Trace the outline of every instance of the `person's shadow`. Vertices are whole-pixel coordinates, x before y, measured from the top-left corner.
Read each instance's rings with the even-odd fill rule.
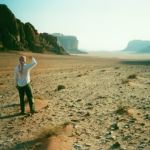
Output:
[[[16,117],[22,115],[19,113],[14,113],[14,114],[2,116],[0,116],[0,119],[6,119]],[[19,107],[19,104],[11,104],[7,105],[0,107],[0,109],[6,109],[12,107]]]
[[[0,116],[0,119],[6,119],[15,117],[20,116],[22,115],[19,113],[15,113],[15,114],[3,116]]]

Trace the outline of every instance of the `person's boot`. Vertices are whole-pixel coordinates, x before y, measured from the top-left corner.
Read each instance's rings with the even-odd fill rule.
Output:
[[[35,109],[34,103],[33,103],[30,108],[30,113],[33,114],[33,113],[37,113],[37,111]]]
[[[30,112],[31,114],[38,113],[36,110],[31,110]]]
[[[20,112],[21,115],[25,115],[26,113],[23,111]]]

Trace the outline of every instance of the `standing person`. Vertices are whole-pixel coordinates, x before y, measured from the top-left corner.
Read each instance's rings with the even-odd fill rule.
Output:
[[[26,56],[20,56],[19,59],[19,64],[16,66],[14,74],[16,87],[18,89],[20,101],[21,114],[25,114],[25,104],[24,97],[26,93],[26,97],[27,96],[30,108],[30,112],[33,113],[37,112],[35,110],[34,102],[33,97],[33,96],[30,84],[30,70],[37,65],[37,62],[34,57],[29,56],[30,60],[32,57],[32,63],[28,64],[26,64]]]

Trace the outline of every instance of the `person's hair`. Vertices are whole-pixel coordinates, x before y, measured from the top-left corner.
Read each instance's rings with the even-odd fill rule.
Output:
[[[22,56],[19,57],[19,65],[18,66],[20,74],[22,74],[23,70],[23,66],[26,61],[26,57],[22,55]]]

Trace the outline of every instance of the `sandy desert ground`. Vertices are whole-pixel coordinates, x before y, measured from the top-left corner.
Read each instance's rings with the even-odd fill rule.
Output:
[[[0,149],[3,150],[72,150],[111,150],[115,149],[126,150],[150,150],[150,128],[149,124],[150,118],[150,61],[139,61],[133,62],[127,60],[123,62],[119,59],[87,57],[75,56],[60,56],[44,54],[31,54],[37,59],[38,63],[37,67],[31,72],[31,84],[33,88],[33,92],[38,113],[23,116],[19,115],[19,102],[17,90],[14,86],[13,75],[14,67],[17,63],[17,60],[20,53],[0,53]]]

